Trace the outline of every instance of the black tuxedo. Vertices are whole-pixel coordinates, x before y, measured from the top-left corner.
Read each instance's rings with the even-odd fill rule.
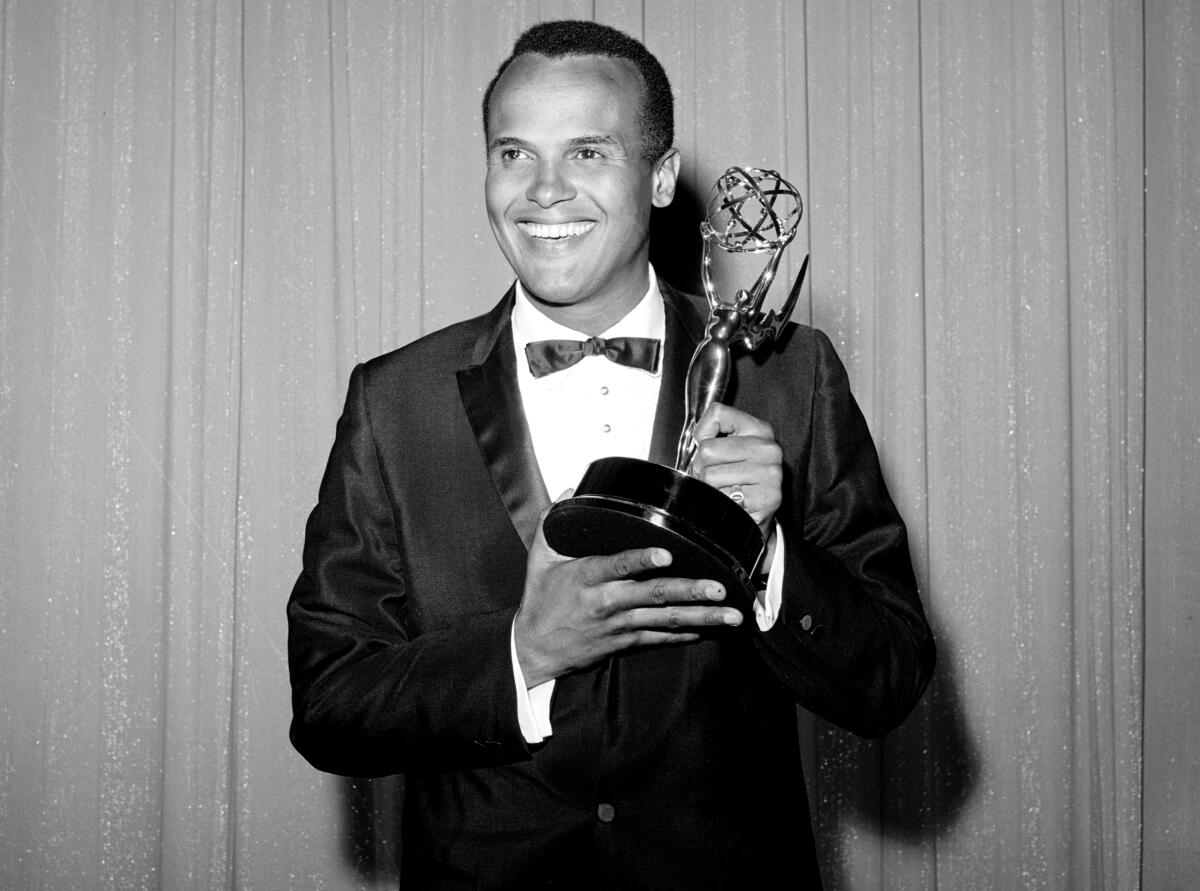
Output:
[[[717,629],[695,644],[623,653],[588,671],[558,679],[552,705],[553,734],[543,745],[526,745],[518,725],[510,655],[510,626],[523,589],[527,545],[548,497],[539,475],[514,376],[510,294],[489,314],[448,328],[356,368],[304,546],[304,566],[289,605],[294,746],[319,769],[356,777],[406,773],[403,887],[758,888],[782,871],[800,888],[819,885],[794,721],[796,702],[862,735],[880,735],[901,722],[922,693],[934,661],[931,639],[916,592],[903,527],[884,486],[873,445],[832,345],[814,329],[793,325],[771,356],[740,356],[728,402],[772,424],[786,456],[783,504],[777,516],[787,543],[783,602],[774,628]],[[679,295],[663,283],[667,325],[663,379],[650,458],[670,464],[682,422],[683,376],[706,317],[702,302]]]

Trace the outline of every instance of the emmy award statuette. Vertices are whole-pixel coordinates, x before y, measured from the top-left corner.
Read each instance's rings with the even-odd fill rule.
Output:
[[[763,312],[763,304],[784,249],[794,237],[803,211],[799,192],[774,170],[732,167],[718,178],[709,198],[703,223],[702,281],[709,305],[706,333],[693,355],[687,372],[685,418],[674,468],[626,457],[603,458],[590,463],[573,496],[553,505],[543,525],[546,540],[555,551],[573,557],[608,554],[631,548],[659,546],[672,552],[673,563],[657,574],[717,580],[726,587],[727,602],[749,612],[755,594],[752,579],[766,546],[759,528],[739,502],[688,474],[697,445],[692,431],[710,404],[721,401],[732,374],[731,346],[754,350],[779,335],[794,309],[808,266],[807,256],[781,309]],[[750,289],[739,288],[731,301],[719,292],[714,270],[715,250],[735,254],[770,254],[765,266]]]

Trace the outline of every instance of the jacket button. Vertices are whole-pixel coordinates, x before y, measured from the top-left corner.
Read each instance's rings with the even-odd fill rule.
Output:
[[[804,615],[800,621],[800,625],[803,630],[807,632],[812,628],[813,622],[811,615]]]
[[[610,803],[600,803],[597,808],[597,816],[599,820],[605,823],[611,822],[615,816],[615,809]]]

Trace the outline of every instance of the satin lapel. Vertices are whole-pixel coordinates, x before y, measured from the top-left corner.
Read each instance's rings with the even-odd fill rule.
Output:
[[[550,503],[537,463],[517,384],[511,326],[511,293],[492,313],[491,326],[476,348],[475,364],[457,371],[457,378],[463,406],[499,495],[518,534],[527,547],[531,544],[540,512]]]
[[[689,300],[660,279],[659,283],[664,299],[666,322],[662,381],[657,405],[649,458],[652,462],[669,466],[674,465],[678,443],[684,420],[686,374],[693,352],[703,333],[705,321]]]

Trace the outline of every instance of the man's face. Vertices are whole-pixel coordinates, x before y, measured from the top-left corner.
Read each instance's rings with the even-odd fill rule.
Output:
[[[678,168],[678,153],[673,150],[653,165],[642,159],[638,114],[642,97],[640,74],[629,61],[601,56],[571,56],[554,59],[530,53],[514,60],[495,87],[489,107],[489,137],[485,194],[489,219],[500,248],[531,297],[552,317],[587,333],[599,333],[628,312],[646,292],[650,209],[672,201]]]

